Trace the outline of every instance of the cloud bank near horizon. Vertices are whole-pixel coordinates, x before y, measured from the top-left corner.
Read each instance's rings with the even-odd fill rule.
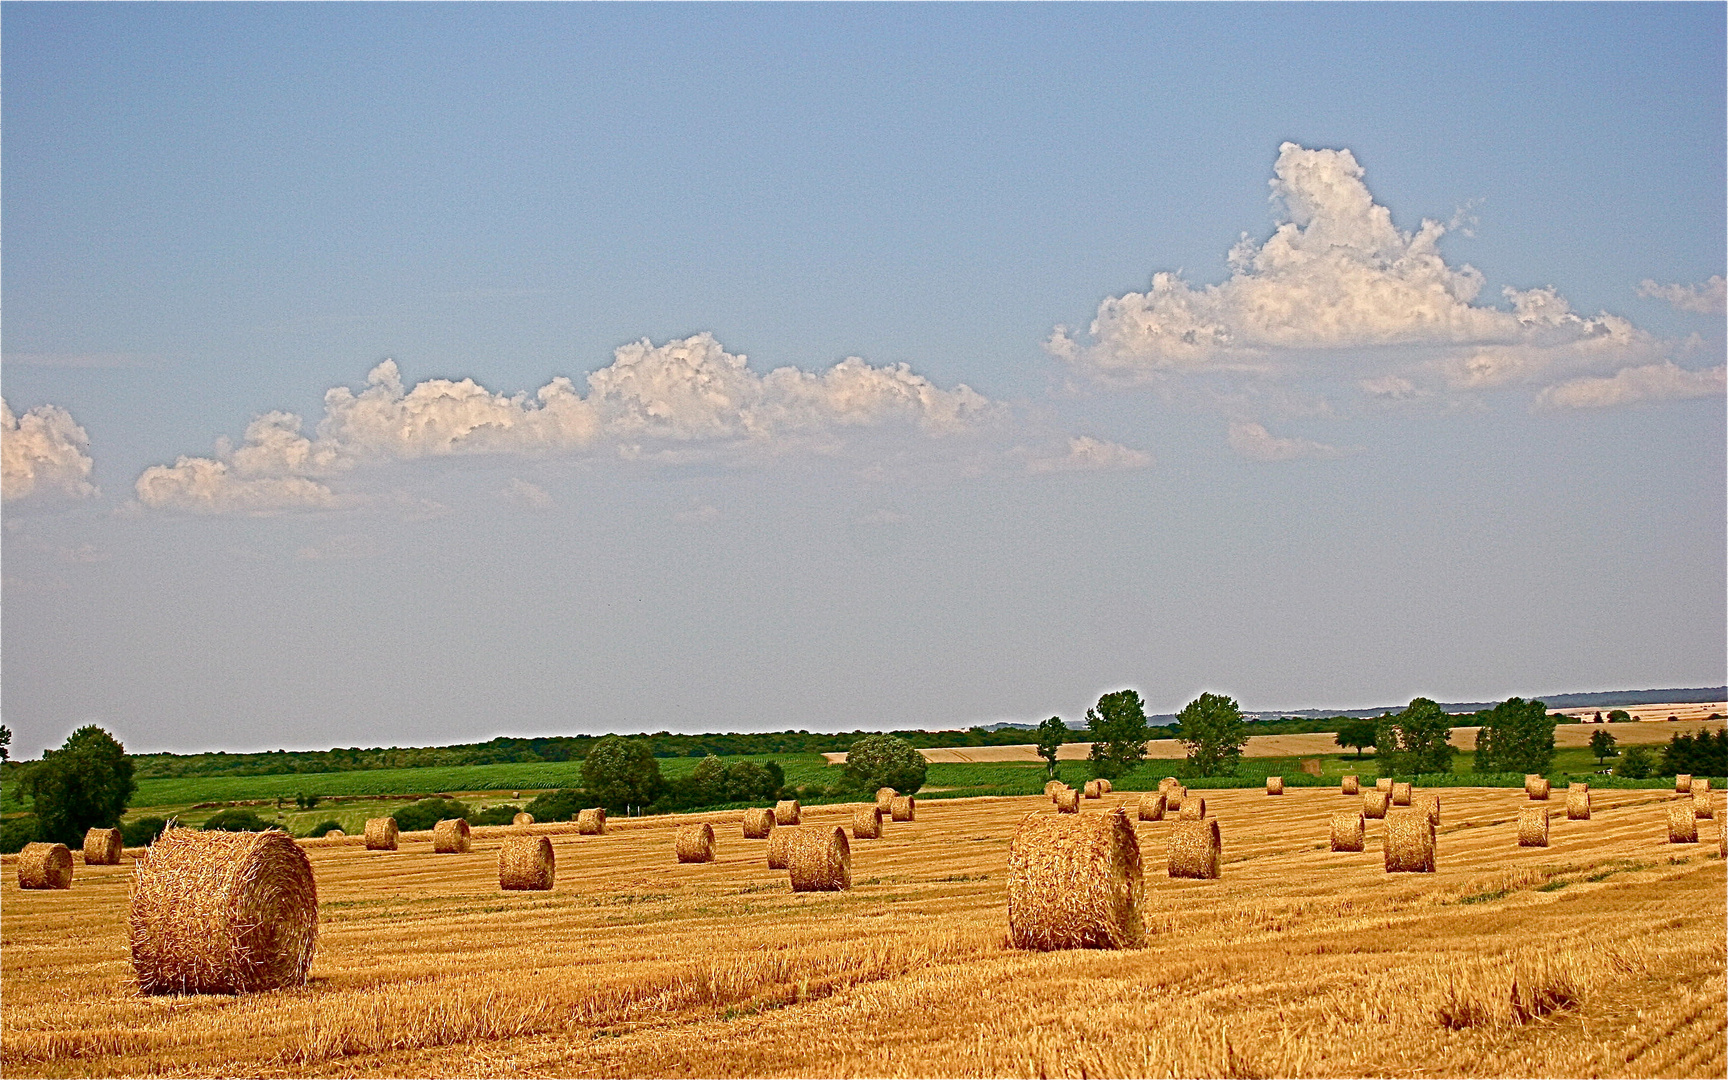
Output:
[[[46,496],[79,499],[95,496],[98,492],[90,480],[94,463],[88,452],[89,436],[66,409],[50,404],[39,405],[16,417],[4,400],[0,398],[0,497],[7,501]]]

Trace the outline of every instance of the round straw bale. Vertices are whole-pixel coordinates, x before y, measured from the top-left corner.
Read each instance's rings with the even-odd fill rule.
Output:
[[[1542,778],[1539,774],[1525,774],[1523,784],[1526,795],[1532,795],[1535,783]]]
[[[1172,878],[1217,879],[1220,875],[1221,836],[1216,818],[1200,820],[1184,819],[1175,823],[1167,841],[1167,856],[1168,876]]]
[[[85,865],[118,865],[122,854],[123,844],[121,831],[116,828],[93,828],[87,831],[83,847]]]
[[[1067,785],[1063,781],[1057,780],[1049,780],[1044,787],[1044,792],[1045,796],[1054,802],[1056,793],[1066,789]]]
[[[1690,793],[1692,780],[1691,774],[1679,774],[1676,776],[1675,793]]]
[[[1106,795],[1112,793],[1113,789],[1111,781],[1106,778],[1100,778],[1099,781],[1101,792]]]
[[[1190,796],[1184,798],[1179,814],[1179,819],[1185,821],[1198,821],[1206,818],[1206,800],[1200,797]]]
[[[915,821],[916,804],[915,796],[898,796],[892,801],[891,818],[893,822],[910,822]]]
[[[852,816],[852,831],[855,839],[881,839],[882,831],[883,812],[878,806],[871,805],[855,809]]]
[[[606,830],[606,810],[602,807],[582,809],[577,815],[578,835],[603,835]]]
[[[546,891],[553,889],[555,880],[555,855],[551,840],[543,835],[505,836],[499,854],[499,885],[502,890]]]
[[[705,863],[712,862],[714,857],[714,834],[711,824],[703,822],[679,828],[675,835],[675,850],[678,863]]]
[[[753,808],[745,810],[743,817],[743,837],[751,839],[767,838],[776,824],[772,808]]]
[[[345,838],[347,834],[340,828],[330,830],[324,834],[325,839]]]
[[[1178,812],[1181,808],[1184,801],[1188,796],[1186,788],[1178,784],[1166,792],[1166,815]]]
[[[131,959],[139,987],[145,993],[241,993],[304,985],[317,940],[318,908],[313,869],[303,850],[284,831],[230,832],[175,828],[164,831],[135,865],[129,918]]]
[[[1386,873],[1405,872],[1434,872],[1436,840],[1434,826],[1426,814],[1411,809],[1401,809],[1389,812],[1385,820],[1384,835],[1384,864]]]
[[[1342,777],[1341,788],[1341,794],[1348,796],[1354,796],[1360,794],[1360,788],[1359,777],[1356,775],[1346,775]]]
[[[1672,803],[1668,810],[1668,830],[1670,843],[1698,843],[1697,820],[1691,806],[1684,803]]]
[[[521,791],[513,791],[511,797],[513,799],[520,799],[521,795]]]
[[[1403,782],[1394,782],[1391,791],[1391,805],[1396,806],[1410,806],[1412,802],[1412,784]]]
[[[21,889],[70,889],[73,872],[72,855],[65,844],[33,842],[25,845],[19,854],[17,862],[18,883]]]
[[[1337,811],[1331,816],[1330,845],[1332,851],[1360,852],[1364,850],[1364,834],[1365,830],[1364,817],[1360,810]]]
[[[875,792],[875,804],[885,816],[891,814],[892,808],[892,802],[897,793],[893,787],[882,787]],[[1049,784],[1046,784],[1046,794],[1049,795]],[[1060,783],[1058,780],[1050,783]]]
[[[1707,795],[1710,791],[1710,780],[1707,778],[1692,778],[1689,785],[1689,790],[1692,795],[1697,796],[1701,794]]]
[[[1138,821],[1159,821],[1164,819],[1166,808],[1166,796],[1160,792],[1142,793],[1138,802]]]
[[[1085,783],[1083,791],[1085,799],[1100,799],[1103,793],[1102,780],[1094,779]]]
[[[1265,782],[1265,789],[1268,796],[1278,795],[1281,796],[1284,792],[1284,786],[1282,776],[1267,776]]]
[[[1388,777],[1383,777],[1376,780],[1376,790],[1390,794],[1394,780]]]
[[[1378,789],[1363,792],[1363,815],[1369,819],[1382,819],[1386,817],[1390,801],[1390,795],[1389,791]]]
[[[513,816],[512,823],[515,826],[526,826],[534,824],[535,820],[532,814],[524,812],[519,812]]]
[[[1549,779],[1540,776],[1526,779],[1526,791],[1530,800],[1545,801],[1549,799],[1551,790]]]
[[[1714,818],[1714,811],[1708,793],[1695,790],[1691,798],[1692,807],[1695,819],[1706,820]]]
[[[471,830],[465,818],[439,820],[434,827],[434,853],[468,853],[471,848]]]
[[[1590,785],[1586,782],[1568,782],[1568,792],[1581,790],[1588,791]]]
[[[1059,813],[1069,814],[1078,813],[1080,809],[1081,792],[1070,788],[1065,788],[1054,795],[1056,808]]]
[[[397,823],[393,817],[368,818],[365,828],[365,846],[367,850],[384,850],[393,851],[397,850],[399,833]]]
[[[1168,794],[1170,790],[1181,786],[1180,782],[1176,777],[1166,776],[1160,780],[1158,787],[1159,792]]]
[[[1566,807],[1566,815],[1568,820],[1591,820],[1591,794],[1587,788],[1569,790],[1567,794]]]
[[[1133,947],[1140,943],[1143,935],[1140,907],[1144,886],[1140,846],[1127,814],[1119,808],[1100,814],[1071,817],[1031,814],[1023,818],[1011,842],[1008,860],[1008,914],[1011,942],[1015,948],[1038,950]]]
[[[1547,808],[1543,807],[1526,806],[1520,810],[1518,820],[1518,841],[1520,847],[1549,847],[1549,817]]]
[[[792,826],[783,827],[777,826],[768,834],[766,848],[766,864],[769,869],[788,869],[789,848],[794,834],[802,827]]]
[[[1431,823],[1436,827],[1440,825],[1440,798],[1437,793],[1429,792],[1418,792],[1413,798],[1413,806],[1425,812]]]
[[[799,825],[801,820],[801,808],[797,799],[783,800],[776,803],[774,812],[777,825]]]
[[[796,892],[821,891],[843,891],[851,888],[851,867],[850,846],[843,829],[833,826],[814,826],[794,831],[787,852],[787,861],[792,890]]]

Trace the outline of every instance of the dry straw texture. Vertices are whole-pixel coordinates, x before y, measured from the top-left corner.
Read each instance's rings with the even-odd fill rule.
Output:
[[[714,834],[711,824],[703,822],[679,828],[675,835],[675,851],[679,863],[705,863],[712,862],[714,857]]]
[[[801,810],[799,802],[795,799],[778,801],[774,811],[777,826],[799,825],[801,820]]]
[[[1702,794],[1707,795],[1710,791],[1710,782],[1708,778],[1697,778],[1691,779],[1688,790],[1695,796]]]
[[[1281,776],[1268,776],[1265,781],[1266,795],[1282,795],[1284,792],[1284,784]]]
[[[73,866],[71,852],[65,845],[54,843],[34,842],[26,845],[19,853],[17,863],[18,884],[21,889],[70,889]]]
[[[769,836],[776,824],[772,808],[752,808],[744,811],[742,826],[743,837],[750,839],[763,839]]]
[[[893,822],[915,822],[916,806],[915,796],[898,796],[892,801],[891,810],[891,817]]]
[[[1084,788],[1084,797],[1087,799],[1100,799],[1104,793],[1103,784],[1101,780],[1095,779],[1085,783]]]
[[[1184,799],[1178,816],[1181,821],[1197,821],[1205,819],[1207,810],[1205,798],[1190,796]]]
[[[312,868],[306,855],[287,834],[277,830],[261,832],[211,832],[175,827],[164,832],[135,864],[129,920],[132,965],[143,993],[242,993],[303,985],[312,960],[318,932],[318,904]]]
[[[394,817],[368,818],[365,828],[365,845],[367,850],[386,850],[393,851],[398,849],[398,827]]]
[[[879,839],[882,834],[883,813],[880,807],[873,805],[855,809],[852,815],[852,831],[855,839]]]
[[[1542,777],[1526,777],[1525,789],[1531,800],[1545,801],[1549,799],[1551,790],[1549,779]]]
[[[1164,819],[1166,808],[1166,799],[1164,794],[1160,792],[1143,793],[1138,802],[1138,820],[1143,821],[1159,821]]]
[[[1520,810],[1518,820],[1518,841],[1520,847],[1549,847],[1549,817],[1547,808],[1527,806]]]
[[[1342,778],[1341,787],[1341,794],[1348,796],[1354,796],[1360,794],[1360,784],[1358,775],[1347,775]]]
[[[1691,798],[1693,812],[1696,819],[1707,820],[1713,818],[1714,812],[1708,792],[1695,790]]]
[[[788,869],[788,853],[791,842],[799,827],[777,827],[768,835],[766,847],[766,864],[769,869]]]
[[[545,836],[509,836],[504,838],[499,854],[499,885],[502,890],[544,891],[553,889],[555,880],[555,855],[551,840]]]
[[[1008,859],[1008,916],[1013,947],[1037,950],[1135,947],[1143,938],[1140,904],[1144,887],[1140,848],[1131,822],[1121,808],[1104,813],[1070,818],[1035,814],[1023,818],[1011,841]]]
[[[1056,793],[1066,789],[1067,785],[1063,782],[1059,780],[1049,780],[1044,787],[1044,792],[1045,796],[1054,802]],[[881,805],[880,795],[879,793],[878,805]]]
[[[1668,830],[1670,843],[1698,843],[1698,832],[1695,815],[1691,806],[1686,803],[1672,803],[1668,810]]]
[[[1167,842],[1167,864],[1169,878],[1210,879],[1220,877],[1221,836],[1216,819],[1178,821],[1173,827]]]
[[[1580,790],[1589,791],[1589,784],[1586,782],[1570,782],[1568,785],[1568,792]]]
[[[1413,794],[1411,783],[1394,782],[1391,792],[1391,805],[1396,806],[1411,806]]]
[[[1436,834],[1434,826],[1426,814],[1413,810],[1396,810],[1387,815],[1384,831],[1384,861],[1386,873],[1413,872],[1431,873],[1435,871]]]
[[[1166,814],[1176,813],[1180,810],[1184,802],[1188,797],[1187,789],[1179,784],[1172,787],[1166,794]]]
[[[1386,793],[1389,795],[1392,789],[1393,781],[1391,778],[1378,778],[1376,781],[1376,790]]]
[[[1566,815],[1568,820],[1591,820],[1591,794],[1587,788],[1581,789],[1570,789],[1567,794],[1566,807]]]
[[[524,812],[520,812],[513,816],[512,823],[515,826],[526,826],[534,824],[535,820],[531,814]]]
[[[434,830],[434,849],[436,853],[468,853],[471,848],[471,830],[465,818],[443,819],[436,823]]]
[[[1073,789],[1066,788],[1055,793],[1054,798],[1057,811],[1063,814],[1072,814],[1080,812],[1081,793]]]
[[[875,793],[875,804],[883,814],[891,814],[893,800],[897,793],[892,787],[881,787]],[[1060,785],[1061,781],[1052,781],[1046,785],[1045,793],[1049,796],[1051,784]]]
[[[116,828],[93,828],[87,831],[83,846],[84,862],[88,865],[118,865],[122,854],[123,844],[121,831]]]
[[[603,835],[606,830],[606,809],[596,807],[581,810],[577,817],[578,835]]]
[[[1677,774],[1675,788],[1675,793],[1690,793],[1692,780],[1691,774]]]
[[[1390,792],[1383,790],[1377,789],[1363,793],[1363,815],[1369,819],[1384,819],[1387,814],[1390,798]]]
[[[843,828],[830,826],[812,827],[795,830],[787,852],[788,867],[792,890],[796,892],[825,891],[843,891],[851,888],[851,868],[850,847]]]
[[[1360,810],[1337,811],[1331,817],[1330,840],[1331,851],[1360,852],[1364,850],[1365,824],[1363,815]]]
[[[1103,795],[1112,793],[1113,789],[1112,782],[1108,779],[1101,778],[1099,781]]]
[[[333,829],[324,834],[326,839],[330,839],[345,838],[347,834],[342,829]]]
[[[1176,777],[1166,776],[1160,780],[1158,787],[1159,792],[1167,794],[1173,789],[1181,787],[1180,781]]]
[[[1437,793],[1429,792],[1416,794],[1413,801],[1413,805],[1427,814],[1431,824],[1437,827],[1440,825],[1440,798]]]

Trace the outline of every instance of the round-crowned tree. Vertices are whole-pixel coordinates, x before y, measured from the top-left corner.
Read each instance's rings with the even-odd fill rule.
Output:
[[[888,734],[872,734],[857,740],[850,748],[845,770],[852,782],[868,792],[889,786],[902,795],[909,795],[921,789],[926,776],[927,765],[922,754],[906,740]]]
[[[651,803],[664,791],[665,785],[650,744],[645,740],[610,735],[598,740],[583,760],[582,773],[585,788],[591,799],[611,809]]]
[[[136,789],[133,766],[122,745],[101,727],[90,725],[77,729],[59,750],[46,751],[42,759],[26,767],[19,787],[33,799],[41,839],[80,846],[89,827],[116,827]]]

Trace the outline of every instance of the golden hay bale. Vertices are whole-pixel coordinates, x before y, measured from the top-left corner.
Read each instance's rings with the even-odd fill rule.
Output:
[[[1690,793],[1692,780],[1691,774],[1679,774],[1676,776],[1675,793]]]
[[[1204,798],[1192,796],[1184,797],[1178,817],[1183,821],[1198,821],[1206,818],[1206,803]]]
[[[1533,792],[1535,783],[1543,778],[1539,774],[1525,774],[1523,785],[1527,796]]]
[[[898,793],[891,787],[882,787],[875,792],[875,804],[881,811],[885,815],[891,814],[893,800]],[[1046,794],[1049,795],[1049,785],[1046,784]],[[1051,783],[1060,783],[1058,780]]]
[[[471,849],[471,830],[465,818],[439,820],[434,827],[434,853],[468,853]]]
[[[1168,876],[1172,878],[1205,879],[1217,879],[1220,875],[1221,837],[1217,820],[1213,818],[1202,820],[1180,820],[1173,827],[1167,842],[1167,858]]]
[[[1134,947],[1144,937],[1140,909],[1144,887],[1141,854],[1135,831],[1125,812],[1119,808],[1100,814],[1071,817],[1031,814],[1023,818],[1012,840],[1008,857],[1008,914],[1011,943],[1016,948],[1037,950]]]
[[[1691,806],[1684,803],[1672,803],[1668,810],[1668,830],[1670,843],[1698,843],[1697,820]]]
[[[1166,792],[1166,810],[1167,814],[1175,813],[1179,811],[1188,795],[1186,788],[1178,784]]]
[[[1549,779],[1542,777],[1533,778],[1527,778],[1525,787],[1528,797],[1533,800],[1542,801],[1549,800],[1551,789]]]
[[[398,839],[399,833],[397,824],[394,817],[368,818],[365,828],[365,846],[367,850],[383,850],[394,851],[398,849]]]
[[[1549,847],[1549,815],[1546,807],[1526,806],[1520,810],[1518,820],[1518,841],[1520,847]]]
[[[1102,780],[1095,779],[1086,782],[1083,789],[1085,799],[1100,799],[1103,793]]]
[[[17,864],[18,881],[20,889],[70,889],[73,872],[72,856],[65,844],[33,842],[25,845],[19,854]]]
[[[303,985],[312,960],[318,932],[318,905],[313,870],[305,853],[284,831],[228,832],[175,828],[164,831],[135,865],[129,918],[131,959],[139,987],[145,993],[242,993]]]
[[[116,828],[93,828],[87,831],[83,846],[83,854],[86,865],[118,865],[122,854],[123,844],[121,831]]]
[[[1365,826],[1363,813],[1359,810],[1336,811],[1331,817],[1330,840],[1331,851],[1360,852],[1364,850],[1364,840]]]
[[[1589,791],[1589,784],[1586,782],[1570,782],[1568,785],[1568,791]]]
[[[711,824],[703,822],[679,828],[675,835],[675,850],[678,863],[708,863],[714,860],[714,834]]]
[[[1044,787],[1044,796],[1054,801],[1056,793],[1066,789],[1067,785],[1063,782],[1059,780],[1049,780]]]
[[[891,812],[891,819],[895,822],[915,822],[916,804],[915,796],[898,796],[892,801]]]
[[[1695,796],[1702,794],[1707,795],[1710,791],[1710,782],[1708,778],[1695,778],[1690,780],[1689,789],[1690,793]]]
[[[1138,802],[1138,821],[1159,821],[1164,819],[1166,808],[1166,798],[1164,794],[1159,792],[1143,793]]]
[[[1369,819],[1385,819],[1390,803],[1390,791],[1378,789],[1363,792],[1363,815]]]
[[[330,839],[345,838],[347,834],[341,829],[334,829],[329,831],[324,834],[325,839]]]
[[[603,835],[606,831],[606,810],[602,807],[582,809],[577,815],[578,835]]]
[[[1412,802],[1413,791],[1411,783],[1394,782],[1391,791],[1391,805],[1396,806],[1410,806]]]
[[[1079,813],[1082,793],[1073,789],[1066,788],[1054,794],[1055,803],[1058,813],[1069,814]]]
[[[799,825],[801,820],[801,809],[798,800],[784,800],[777,802],[774,811],[777,825]]]
[[[767,836],[766,853],[766,864],[769,869],[787,869],[789,847],[794,836],[802,827],[775,827]]]
[[[1402,809],[1390,812],[1385,819],[1384,836],[1384,865],[1386,873],[1407,872],[1435,872],[1436,829],[1426,814],[1415,810]]]
[[[1440,798],[1437,793],[1429,792],[1422,792],[1415,795],[1413,799],[1413,806],[1425,812],[1431,823],[1436,827],[1440,825]]]
[[[852,831],[855,839],[879,839],[882,835],[883,811],[877,806],[871,805],[855,809],[852,815]]]
[[[553,889],[555,880],[555,855],[551,840],[543,835],[505,836],[499,854],[499,885],[502,890],[546,891]]]
[[[1113,788],[1111,781],[1105,777],[1098,780],[1102,794],[1112,794]]]
[[[1568,820],[1591,820],[1591,794],[1587,787],[1580,789],[1570,789],[1567,794],[1566,807],[1566,815]]]
[[[535,820],[532,814],[524,812],[520,812],[515,814],[512,820],[513,826],[526,826],[534,824]]]
[[[1713,819],[1714,811],[1708,792],[1695,790],[1691,798],[1692,807],[1695,819],[1704,820]]]
[[[1346,775],[1342,778],[1341,787],[1341,794],[1348,796],[1354,796],[1360,794],[1360,788],[1359,777],[1356,775]]]
[[[742,829],[744,838],[757,839],[768,838],[776,824],[772,808],[752,808],[744,811]]]
[[[792,890],[796,892],[819,891],[843,891],[851,888],[851,860],[849,843],[843,829],[835,826],[814,826],[796,830],[787,851],[787,861]]]
[[[1391,778],[1384,777],[1376,779],[1376,790],[1386,793],[1389,795],[1392,789],[1393,781]]]
[[[1158,786],[1158,792],[1168,794],[1171,789],[1182,787],[1180,781],[1174,777],[1168,776],[1161,779]]]
[[[1267,776],[1265,782],[1265,789],[1268,796],[1276,795],[1281,796],[1284,792],[1284,786],[1282,776]]]

